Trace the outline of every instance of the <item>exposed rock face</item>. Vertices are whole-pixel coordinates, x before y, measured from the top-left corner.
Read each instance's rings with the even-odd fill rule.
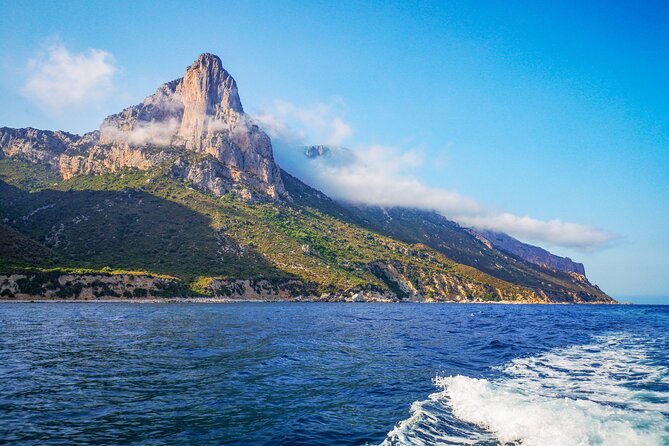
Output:
[[[126,298],[153,298],[167,296],[177,296],[183,291],[178,280],[171,278],[162,278],[143,275],[118,274],[114,275],[88,274],[61,274],[57,272],[28,272],[15,274],[0,274],[0,299],[32,299],[36,298],[51,299],[73,299],[84,300]]]
[[[185,147],[187,150],[210,155],[223,164],[216,166],[210,162],[198,167],[192,167],[186,178],[209,177],[219,172],[226,172],[225,178],[236,183],[244,183],[273,197],[285,194],[278,168],[274,162],[270,138],[245,115],[238,93],[236,82],[223,67],[219,58],[210,54],[202,54],[187,70],[183,78],[165,84],[141,104],[129,108],[118,114],[108,117],[101,126],[100,142],[113,147],[120,144],[131,148],[149,145]],[[220,187],[209,188],[204,184],[195,183],[212,192],[216,192]],[[193,173],[199,168],[207,169],[203,172]]]
[[[329,146],[321,145],[316,145],[312,146],[305,146],[304,151],[305,156],[311,159],[321,157],[331,157],[331,150]]]
[[[100,174],[108,172],[115,172],[125,168],[131,167],[143,170],[147,170],[169,160],[174,157],[174,151],[162,150],[155,150],[145,147],[134,147],[124,144],[117,144],[103,145],[97,144],[84,151],[69,150],[61,155],[59,161],[59,168],[61,176],[65,179],[82,174]]]
[[[313,145],[304,147],[304,152],[305,156],[311,159],[322,158],[330,158],[338,160],[336,161],[348,160],[352,156],[352,152],[348,149],[343,147],[336,146],[318,145]]]
[[[530,303],[545,303],[550,302],[547,295],[522,287],[499,288],[469,280],[455,275],[443,273],[436,273],[427,269],[414,268],[397,261],[380,261],[372,264],[374,271],[382,275],[385,279],[394,283],[399,294],[407,296],[412,300],[468,302],[503,301],[512,301]]]
[[[575,277],[582,276],[585,280],[585,270],[583,264],[572,261],[570,258],[557,256],[542,248],[524,243],[506,234],[487,230],[473,230],[472,232],[480,236],[496,248],[514,255],[534,264],[547,268],[567,273],[576,273]]]
[[[59,163],[59,157],[69,147],[82,138],[80,136],[58,131],[45,131],[32,128],[14,129],[3,127],[0,130],[0,145],[2,156],[13,157],[20,158],[30,162],[36,162],[48,164],[53,167],[57,167]]]
[[[487,302],[492,301],[503,302],[538,303],[615,303],[615,301],[602,293],[595,295],[589,290],[592,286],[580,275],[575,279],[583,281],[583,288],[579,290],[572,290],[530,289],[525,287],[512,285],[498,286],[476,282],[457,275],[436,272],[425,268],[418,268],[396,261],[379,261],[371,265],[374,271],[395,284],[398,294],[409,300],[420,301],[465,302]]]
[[[268,300],[293,299],[300,296],[308,300],[313,300],[314,296],[315,288],[306,285],[300,281],[296,280],[280,281],[258,280],[234,280],[212,279],[206,288],[214,297],[220,297],[232,299]]]
[[[66,179],[76,175],[112,172],[129,167],[146,170],[176,158],[178,163],[170,171],[208,192],[219,194],[232,190],[251,195],[258,194],[276,198],[287,195],[278,168],[274,161],[270,138],[244,113],[235,81],[223,67],[220,58],[210,54],[202,54],[187,70],[184,77],[165,84],[142,102],[104,120],[98,132],[92,132],[82,137],[62,132],[53,132],[30,129],[0,129],[0,146],[5,156],[17,156],[33,162],[42,162],[57,170]],[[211,158],[178,156],[178,151],[207,155]]]
[[[184,110],[179,133],[194,150],[201,150],[211,144],[207,142],[221,125],[234,125],[244,113],[238,94],[236,82],[222,66],[220,59],[209,54],[203,54],[187,71],[180,83],[176,87],[176,92],[180,95]]]

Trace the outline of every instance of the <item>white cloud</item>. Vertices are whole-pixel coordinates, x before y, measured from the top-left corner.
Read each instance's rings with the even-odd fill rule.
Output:
[[[132,146],[153,145],[159,146],[184,145],[188,139],[193,137],[194,127],[201,131],[203,137],[208,133],[225,133],[234,137],[244,136],[250,131],[249,126],[255,123],[244,115],[231,122],[205,115],[204,111],[196,118],[198,124],[184,129],[180,112],[183,108],[183,104],[178,102],[178,97],[159,103],[154,103],[154,107],[159,107],[169,112],[173,112],[174,116],[160,120],[143,121],[139,120],[133,123],[132,129],[124,126],[119,127],[117,121],[104,121],[100,129],[102,143],[124,143]]]
[[[313,186],[338,199],[379,206],[402,206],[433,210],[465,226],[504,232],[525,241],[589,251],[604,247],[617,236],[591,226],[557,220],[544,221],[526,216],[519,216],[493,210],[471,198],[446,189],[431,187],[420,180],[416,171],[425,163],[420,151],[377,145],[358,147],[353,150],[338,148],[328,156],[309,158],[305,156],[302,146],[322,142],[312,139],[326,127],[333,136],[334,123],[337,119],[330,106],[311,106],[304,109],[283,101],[274,101],[285,106],[276,108],[276,113],[264,113],[260,119],[256,118],[272,137],[277,160],[281,166]],[[347,136],[352,133],[351,127],[340,119]],[[316,123],[317,130],[308,127],[311,122]],[[304,118],[288,120],[296,116]],[[342,139],[330,138],[337,141]]]
[[[482,211],[480,205],[473,200],[448,190],[431,188],[415,178],[411,173],[413,169],[423,164],[422,156],[416,151],[401,151],[395,148],[378,145],[359,149],[351,152],[346,158],[349,162],[341,163],[335,158],[314,158],[307,167],[311,172],[303,172],[303,176],[311,179],[318,187],[322,187],[332,196],[349,201],[384,206],[404,206],[438,210],[445,214],[450,214],[465,212],[469,215],[476,215]],[[305,156],[298,151],[298,156]]]
[[[252,116],[256,121],[261,124],[270,137],[294,141],[306,141],[310,144],[324,144],[337,146],[341,144],[352,135],[353,130],[338,114],[342,106],[342,100],[335,100],[327,104],[316,104],[304,107],[300,107],[288,101],[277,99],[272,104],[270,108]]]
[[[552,245],[576,249],[582,251],[592,251],[607,245],[617,237],[613,234],[591,226],[557,220],[542,221],[528,216],[516,216],[512,214],[503,212],[477,216],[459,216],[455,218],[460,224],[477,228],[504,232],[517,238],[533,241],[544,242]]]
[[[109,94],[112,88],[113,75],[117,71],[113,57],[109,52],[98,49],[89,49],[85,52],[77,53],[70,52],[62,43],[56,41],[45,46],[35,58],[29,60],[27,64],[28,73],[26,82],[22,90],[23,95],[44,109],[54,112],[59,112],[69,107],[96,102]]]
[[[124,143],[135,146],[139,146],[149,144],[161,146],[165,146],[176,143],[177,135],[180,125],[180,121],[176,118],[172,118],[162,122],[154,121],[144,122],[139,120],[132,129],[120,129],[113,125],[103,125],[100,130],[101,132],[101,139],[103,143],[113,142]]]

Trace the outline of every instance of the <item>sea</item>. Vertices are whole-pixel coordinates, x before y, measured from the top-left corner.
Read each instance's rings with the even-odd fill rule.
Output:
[[[0,303],[0,444],[97,444],[374,445],[619,445],[624,446],[669,445],[669,306],[504,305],[486,304],[202,303]]]

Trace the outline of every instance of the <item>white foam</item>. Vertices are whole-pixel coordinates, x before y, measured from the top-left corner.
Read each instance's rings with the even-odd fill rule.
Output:
[[[669,445],[669,393],[665,390],[648,390],[643,387],[666,389],[669,384],[669,373],[666,367],[655,363],[651,356],[654,341],[620,334],[597,338],[590,344],[553,350],[543,355],[515,360],[500,369],[504,376],[495,380],[477,379],[464,376],[437,377],[434,381],[441,391],[431,394],[429,399],[412,405],[410,418],[399,423],[389,434],[384,444],[452,444],[511,443],[525,446],[602,445]]]
[[[509,384],[515,384],[528,392],[553,397],[567,396],[576,399],[585,399],[609,405],[620,406],[637,410],[645,410],[669,413],[669,393],[639,389],[643,384],[660,384],[669,387],[669,370],[664,366],[653,363],[650,354],[655,348],[655,340],[622,334],[596,337],[593,343],[560,349],[535,357],[516,359],[501,369],[510,379]]]
[[[449,399],[453,412],[457,418],[484,428],[493,433],[500,443],[518,442],[525,446],[624,445],[662,445],[665,421],[660,413],[634,412],[600,404],[592,401],[563,398],[551,398],[520,393],[517,389],[495,384],[483,379],[456,376],[439,380],[445,389],[444,394]]]

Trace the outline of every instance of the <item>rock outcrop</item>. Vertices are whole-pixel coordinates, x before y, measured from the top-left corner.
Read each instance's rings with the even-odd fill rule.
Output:
[[[83,136],[32,129],[0,129],[0,146],[4,156],[19,157],[32,162],[39,162],[57,170],[65,180],[75,175],[114,172],[127,168],[147,170],[174,160],[176,164],[168,171],[192,183],[205,191],[219,195],[232,190],[250,196],[257,194],[275,199],[287,195],[278,168],[274,161],[270,138],[244,113],[235,80],[222,66],[221,59],[211,54],[202,54],[186,71],[184,77],[165,84],[141,103],[106,118],[98,131]],[[187,156],[195,153],[203,156]]]
[[[63,274],[57,271],[33,271],[10,274],[0,274],[0,299],[69,299],[84,300],[130,298],[153,298],[168,297],[183,295],[184,289],[178,279],[132,274]]]
[[[215,297],[219,297],[231,299],[258,300],[290,300],[298,298],[306,300],[314,300],[316,287],[306,285],[302,282],[297,280],[283,280],[281,281],[259,280],[220,279],[212,278],[205,288],[205,291]]]
[[[0,147],[2,150],[0,153],[0,158],[5,156],[18,158],[29,162],[42,163],[54,168],[58,168],[60,155],[82,138],[80,136],[60,131],[47,131],[31,128],[15,129],[3,127],[0,130]]]
[[[379,261],[372,264],[373,271],[395,286],[397,294],[409,300],[426,301],[465,302],[507,302],[511,301],[529,303],[547,303],[551,301],[546,294],[518,286],[498,287],[464,278],[460,276],[443,272],[439,272],[425,268],[416,268],[397,261]],[[564,295],[558,297],[571,302],[579,301]]]

